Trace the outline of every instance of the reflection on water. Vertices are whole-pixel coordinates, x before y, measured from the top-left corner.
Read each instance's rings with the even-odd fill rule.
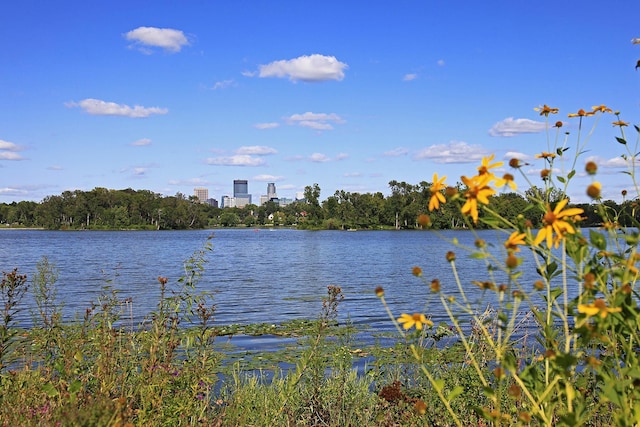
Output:
[[[312,319],[318,317],[328,284],[342,287],[345,298],[339,309],[339,322],[348,322],[360,328],[368,327],[375,331],[391,331],[393,327],[373,289],[382,286],[391,309],[397,316],[402,312],[426,312],[437,324],[447,318],[431,295],[428,284],[434,277],[440,279],[444,292],[458,294],[449,263],[445,261],[445,253],[453,249],[458,255],[455,266],[471,299],[483,297],[481,290],[469,283],[489,279],[485,260],[475,260],[433,232],[405,231],[361,231],[355,232],[323,231],[224,229],[213,232],[213,251],[208,254],[204,272],[197,285],[198,289],[213,292],[216,306],[215,324],[281,323],[293,319]],[[159,295],[158,276],[166,276],[173,285],[185,273],[184,263],[195,252],[201,250],[212,232],[207,230],[191,231],[82,231],[0,230],[0,269],[7,272],[15,268],[32,278],[38,261],[45,257],[58,269],[58,299],[63,305],[66,320],[81,315],[98,296],[105,285],[117,290],[123,300],[131,298],[131,303],[123,304],[123,317],[136,326],[155,308]],[[234,338],[234,344],[256,348],[268,348],[276,338]],[[462,244],[472,247],[476,237],[468,231],[449,231],[442,234],[447,239],[457,238]],[[487,242],[494,242],[499,260],[502,240],[507,237],[494,231],[479,232]],[[532,283],[536,279],[534,262],[528,258],[520,268],[525,272],[522,283]],[[415,265],[422,267],[427,284],[410,273]],[[20,320],[27,325],[33,316],[25,309]],[[27,304],[33,309],[31,299]]]

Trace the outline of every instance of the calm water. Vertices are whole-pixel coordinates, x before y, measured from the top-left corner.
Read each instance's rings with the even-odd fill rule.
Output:
[[[345,299],[340,308],[340,320],[348,319],[362,328],[367,325],[380,330],[389,330],[393,327],[373,289],[382,285],[393,313],[426,311],[436,323],[447,316],[436,305],[424,306],[430,294],[428,286],[410,273],[414,265],[422,266],[425,279],[439,278],[444,289],[455,291],[450,265],[445,260],[445,252],[455,250],[458,255],[457,264],[462,283],[479,297],[480,293],[470,280],[489,280],[484,261],[471,259],[467,254],[432,232],[406,231],[363,231],[351,232],[326,231],[224,229],[213,231],[213,251],[208,253],[205,271],[198,283],[199,290],[215,291],[216,324],[279,323],[290,319],[317,318],[328,284],[342,287]],[[0,270],[8,272],[16,267],[31,278],[36,269],[36,263],[45,257],[59,269],[58,298],[63,304],[66,317],[81,316],[107,283],[119,291],[122,298],[132,298],[132,310],[137,323],[156,306],[158,294],[157,276],[166,276],[174,284],[184,273],[184,262],[204,245],[212,231],[82,231],[0,230]],[[466,231],[443,232],[446,238],[458,238],[461,243],[473,246],[475,235]],[[480,232],[481,237],[499,247],[507,235],[492,231]],[[527,260],[522,268],[527,271],[526,281],[536,280],[532,260]],[[27,309],[24,322],[30,318]]]

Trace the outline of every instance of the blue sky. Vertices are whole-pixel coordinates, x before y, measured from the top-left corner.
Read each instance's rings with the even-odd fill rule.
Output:
[[[530,165],[522,169],[534,184],[542,185],[538,174],[544,163],[533,155],[548,150],[543,120],[533,108],[546,103],[561,110],[549,120],[564,122],[562,130],[570,132],[567,145],[575,150],[578,121],[566,115],[601,103],[621,113],[621,120],[640,125],[640,70],[634,70],[640,47],[630,41],[640,35],[640,2],[634,1],[427,1],[368,2],[360,1],[55,1],[20,0],[0,5],[0,202],[41,199],[68,190],[90,190],[96,187],[145,189],[165,195],[192,195],[194,187],[207,187],[211,198],[231,194],[233,179],[247,179],[255,201],[273,181],[280,197],[293,197],[307,185],[319,183],[322,200],[337,191],[389,193],[388,181],[430,182],[435,171],[452,183],[474,173],[482,157],[494,153],[498,161],[520,156]],[[569,192],[573,202],[587,201],[584,191],[589,178],[581,176],[586,158],[597,160],[604,198],[619,200],[622,188],[634,194],[620,157],[626,149],[615,141],[614,115],[603,115],[578,164],[579,176]],[[588,132],[595,117],[583,122],[583,135]],[[522,176],[515,175],[520,190],[528,187]],[[635,130],[628,126],[629,141],[635,143]]]

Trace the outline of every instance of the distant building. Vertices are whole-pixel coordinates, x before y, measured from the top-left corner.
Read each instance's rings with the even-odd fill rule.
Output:
[[[247,205],[252,203],[251,199],[251,195],[248,191],[248,180],[233,180],[233,188],[234,192],[233,197],[235,200],[235,206],[241,208]]]
[[[260,200],[260,205],[263,205],[271,201],[277,203],[275,204],[279,204],[279,200],[276,192],[276,188],[275,183],[268,183],[267,186],[267,194],[265,195],[261,195]]]
[[[206,204],[207,204],[213,207],[218,208],[218,200],[217,200],[213,198],[210,198],[206,200]]]
[[[194,196],[202,203],[207,203],[207,199],[209,199],[208,190],[207,188],[206,188],[199,187],[194,189]]]

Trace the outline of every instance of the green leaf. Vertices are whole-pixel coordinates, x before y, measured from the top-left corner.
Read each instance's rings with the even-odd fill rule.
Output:
[[[557,180],[562,183],[565,183],[565,178],[561,177],[562,176],[557,176]]]
[[[68,389],[69,393],[74,394],[75,394],[81,390],[82,386],[82,382],[76,379],[70,384]]]
[[[634,127],[639,134],[640,132],[640,127],[639,127],[636,125],[634,125]]]
[[[482,252],[475,252],[470,255],[470,258],[475,259],[485,259],[487,256],[487,254]]]
[[[616,137],[616,140],[621,144],[626,145],[627,143],[625,139],[620,137]]]
[[[607,245],[606,244],[606,240],[604,236],[604,235],[599,232],[592,230],[589,231],[590,237],[591,245],[596,248],[600,250],[605,250]]]
[[[568,175],[568,179],[570,179],[574,176],[576,172],[575,169],[571,171],[570,171]]]
[[[53,384],[49,382],[43,385],[43,390],[47,395],[49,398],[55,397],[59,395],[59,392]]]
[[[446,399],[450,402],[460,395],[464,392],[464,388],[461,386],[456,386],[449,394]]]

